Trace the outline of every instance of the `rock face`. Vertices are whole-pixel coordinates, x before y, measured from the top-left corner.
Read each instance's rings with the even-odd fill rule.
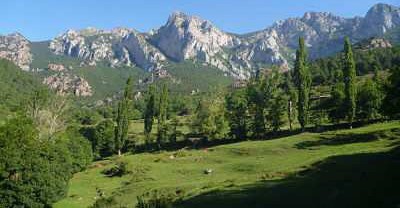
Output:
[[[74,75],[67,73],[61,72],[56,74],[55,74],[48,77],[43,80],[43,83],[47,85],[52,89],[56,90],[57,93],[63,95],[72,93],[76,96],[81,96],[83,97],[92,96],[93,93],[91,87],[87,81],[84,78]]]
[[[192,60],[201,61],[226,71],[229,71],[229,66],[224,63],[228,57],[224,50],[225,49],[231,49],[239,44],[240,44],[240,38],[222,31],[209,22],[198,17],[194,16],[189,16],[181,12],[174,12],[169,18],[166,24],[159,29],[152,33],[151,38],[152,43],[156,46],[169,58],[175,61]]]
[[[373,37],[380,37],[390,30],[400,26],[400,8],[385,4],[377,4],[370,9],[365,17],[344,18],[325,12],[306,12],[302,18],[291,18],[283,21],[279,21],[272,26],[262,31],[253,33],[247,36],[248,42],[255,43],[255,49],[261,45],[267,46],[259,50],[251,50],[254,54],[271,51],[269,56],[263,55],[264,59],[268,57],[275,57],[275,59],[265,60],[264,61],[276,63],[283,60],[283,62],[290,60],[294,55],[292,51],[297,48],[297,42],[299,37],[304,37],[310,53],[311,58],[316,58],[334,53],[343,49],[343,38],[347,36],[355,43]]]
[[[161,66],[162,62],[166,60],[165,56],[154,47],[147,42],[145,34],[141,34],[133,29],[119,28],[108,31],[99,30],[91,28],[79,31],[69,30],[65,33],[54,39],[50,44],[49,48],[56,54],[62,54],[74,57],[81,58],[87,65],[96,65],[97,62],[102,61],[107,61],[112,66],[126,65],[127,66],[137,66],[150,71]]]
[[[381,36],[390,30],[400,25],[400,9],[397,7],[385,4],[377,4],[369,10],[364,19],[361,25],[360,32],[364,33],[367,36]]]
[[[292,18],[277,22],[267,29],[244,35],[236,35],[224,32],[216,27],[210,22],[195,16],[190,16],[180,12],[176,12],[171,15],[165,25],[148,33],[140,33],[132,29],[119,28],[109,31],[98,30],[93,28],[77,31],[70,30],[53,40],[50,45],[50,49],[55,53],[82,58],[87,64],[94,65],[100,61],[106,61],[112,66],[118,66],[123,65],[140,67],[147,70],[161,69],[165,61],[180,62],[186,60],[198,61],[218,68],[233,76],[240,78],[247,77],[253,70],[262,68],[266,65],[275,64],[287,69],[294,56],[294,52],[297,47],[297,41],[300,36],[304,37],[309,50],[311,59],[328,55],[342,50],[344,36],[349,36],[354,43],[372,37],[380,37],[390,30],[400,26],[400,9],[394,6],[383,4],[377,4],[370,9],[365,17],[344,18],[325,12],[308,12],[299,18]]]
[[[378,48],[391,48],[392,46],[392,44],[387,40],[383,38],[371,38],[362,41],[356,44],[355,47],[356,49],[367,50]]]
[[[48,64],[48,70],[52,71],[61,72],[66,70],[64,66],[65,65],[57,64]]]
[[[31,62],[32,62],[32,56],[30,50],[30,42],[24,37],[20,34],[18,33],[14,33],[6,36],[0,36],[0,58],[4,58],[9,60],[13,62],[17,65],[22,69],[26,71],[29,71]]]

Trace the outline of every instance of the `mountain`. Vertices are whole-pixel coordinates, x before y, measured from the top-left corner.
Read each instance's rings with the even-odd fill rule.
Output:
[[[377,4],[369,10],[362,22],[359,33],[361,33],[368,37],[375,36],[381,36],[392,29],[397,28],[400,24],[400,9],[397,7],[385,4]]]
[[[344,18],[325,12],[306,12],[303,17],[291,18],[277,22],[266,29],[243,35],[232,34],[221,30],[210,22],[199,17],[187,15],[181,12],[175,12],[169,18],[166,24],[148,33],[140,33],[134,29],[124,28],[116,28],[109,31],[92,28],[76,31],[71,29],[50,41],[49,48],[53,54],[67,56],[80,59],[82,65],[93,66],[100,62],[105,62],[111,67],[126,66],[130,67],[135,66],[147,71],[160,70],[168,62],[180,63],[187,60],[215,67],[234,77],[245,78],[258,68],[273,64],[278,65],[286,69],[291,65],[297,45],[298,37],[303,36],[309,49],[311,59],[329,55],[341,50],[344,37],[349,36],[352,41],[356,42],[373,37],[381,37],[400,26],[400,9],[395,6],[384,4],[375,4],[364,17]],[[0,36],[0,56],[13,61],[26,71],[32,60],[29,47],[29,41],[18,34],[13,34],[9,36]]]
[[[147,33],[143,33],[131,28],[117,28],[110,30],[104,30],[93,28],[88,28],[81,30],[69,30],[51,40],[42,42],[31,42],[20,34],[16,33],[0,37],[0,57],[10,60],[24,70],[35,71],[49,86],[62,92],[71,92],[76,95],[101,97],[110,96],[121,88],[126,78],[133,75],[138,83],[148,83],[151,77],[160,74],[166,74],[165,79],[170,79],[175,89],[184,88],[179,91],[195,91],[217,86],[218,82],[229,83],[227,76],[242,79],[247,78],[256,70],[278,64],[285,71],[292,66],[299,37],[304,37],[309,51],[310,58],[315,59],[331,55],[342,50],[344,37],[348,36],[355,43],[369,40],[374,37],[389,39],[391,43],[376,42],[376,44],[394,45],[400,41],[400,9],[395,6],[384,4],[377,4],[370,9],[364,17],[344,18],[325,12],[307,12],[303,16],[279,21],[262,30],[242,35],[234,34],[223,31],[209,21],[196,16],[191,16],[181,12],[174,12],[168,19],[166,24]],[[217,69],[221,73],[212,73]],[[203,70],[199,74],[196,70]]]

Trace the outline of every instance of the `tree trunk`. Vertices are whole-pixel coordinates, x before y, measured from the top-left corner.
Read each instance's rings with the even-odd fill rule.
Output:
[[[292,102],[293,101],[289,100],[288,107],[288,112],[289,110],[288,114],[289,120],[288,118],[289,122],[289,127],[291,132],[292,130]]]

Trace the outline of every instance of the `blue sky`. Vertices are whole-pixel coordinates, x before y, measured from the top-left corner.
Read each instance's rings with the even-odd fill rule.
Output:
[[[271,25],[275,21],[291,17],[301,16],[307,11],[325,11],[346,17],[351,17],[356,15],[363,16],[371,6],[377,3],[387,3],[400,6],[400,0],[280,0],[1,0],[2,10],[0,14],[0,34],[6,34],[17,31],[34,41],[50,39],[70,28],[78,29],[90,26],[104,29],[108,29],[119,26],[131,27],[144,32],[160,26],[165,23],[169,15],[174,11],[182,11],[189,14],[199,16],[212,22],[223,30],[240,34],[259,30]]]

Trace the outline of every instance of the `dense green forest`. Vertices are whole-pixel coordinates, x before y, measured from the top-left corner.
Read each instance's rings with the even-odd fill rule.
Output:
[[[0,105],[0,116],[4,117],[7,116],[9,112],[16,112],[20,108],[20,104],[24,103],[27,97],[32,91],[32,89],[45,89],[45,86],[42,86],[39,80],[30,74],[19,69],[16,65],[9,61],[1,59],[0,62],[0,84],[2,91],[0,95],[1,102]]]

